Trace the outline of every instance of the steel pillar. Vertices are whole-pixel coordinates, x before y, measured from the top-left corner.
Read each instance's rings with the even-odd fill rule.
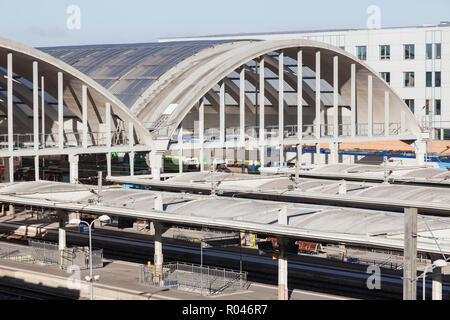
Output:
[[[316,91],[315,112],[315,117],[316,121],[315,126],[315,135],[316,139],[320,139],[321,135],[321,53],[318,49],[316,52],[316,71],[315,69],[316,75]]]
[[[85,149],[89,148],[88,147],[88,117],[87,110],[88,110],[87,103],[88,105],[87,86],[83,84],[82,89],[82,147]]]
[[[433,269],[432,286],[432,300],[442,300],[442,282],[443,278],[442,269],[441,267],[436,267],[438,268]]]
[[[373,78],[370,74],[368,77],[368,136],[371,137],[373,136]]]
[[[265,60],[263,56],[260,60],[259,73],[259,95],[260,93],[259,102],[260,106],[259,107],[260,116],[259,123],[259,144],[260,158],[261,168],[265,167],[265,160],[266,156],[265,155],[266,149],[265,126]]]
[[[356,116],[356,101],[357,97],[356,88],[356,65],[352,63],[351,68],[351,136],[354,137],[356,136],[356,121],[357,123]]]
[[[283,167],[285,159],[284,154],[284,97],[284,53],[282,50],[279,55],[279,86],[278,90],[279,92],[279,111],[278,109],[279,117],[279,140],[280,152],[279,157],[280,163],[280,167]]]
[[[64,97],[63,88],[63,74],[62,72],[58,72],[58,141],[59,149],[62,150],[64,149],[64,124],[63,101]]]
[[[13,127],[13,116],[14,118],[13,111],[13,57],[12,53],[8,53],[7,58],[7,106],[8,128],[8,149],[11,153],[14,149],[14,140],[13,136],[14,132]]]
[[[33,64],[33,125],[34,133],[33,138],[34,146],[34,150],[39,150],[39,91],[38,70],[38,62],[34,61]]]
[[[282,237],[278,237],[279,250],[278,263],[278,300],[288,300],[288,263],[287,256],[285,250],[285,243],[286,239]],[[287,206],[283,206],[279,213],[278,220],[278,224],[283,225],[288,225],[287,210]]]
[[[338,56],[334,56],[333,61],[333,134],[334,138],[338,138],[339,134],[339,76],[338,72],[339,68],[339,60]]]

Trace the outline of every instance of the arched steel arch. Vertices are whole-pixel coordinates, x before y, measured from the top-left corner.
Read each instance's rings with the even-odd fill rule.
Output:
[[[384,112],[385,92],[389,92],[390,119],[400,121],[402,111],[405,116],[406,126],[405,130],[408,136],[420,138],[421,130],[411,112],[404,102],[380,77],[377,73],[365,64],[346,52],[326,44],[308,40],[248,41],[220,43],[205,49],[181,62],[159,77],[141,96],[131,108],[138,118],[147,123],[154,123],[165,129],[169,128],[167,136],[171,137],[183,119],[190,111],[197,102],[230,73],[250,61],[255,60],[271,52],[284,51],[285,55],[297,60],[297,49],[303,49],[303,64],[315,71],[315,51],[321,51],[321,78],[333,84],[333,57],[337,56],[339,60],[339,93],[350,103],[351,80],[351,64],[356,66],[356,79],[358,98],[357,107],[357,120],[367,119],[367,104],[368,94],[367,83],[369,74],[373,80],[373,106],[374,118],[380,120]],[[165,113],[168,107],[174,104],[179,106],[169,115]]]
[[[99,125],[105,121],[105,107],[106,103],[110,103],[113,111],[120,119],[127,123],[133,123],[135,134],[140,142],[153,147],[153,140],[147,129],[129,110],[120,100],[109,91],[88,76],[66,63],[44,52],[4,38],[0,38],[0,67],[7,69],[7,56],[10,52],[13,56],[13,72],[33,83],[33,62],[38,62],[38,67],[39,77],[43,76],[45,79],[45,91],[54,97],[58,97],[58,72],[63,73],[64,81],[64,105],[70,109],[73,113],[81,119],[81,111],[80,109],[82,86],[88,87],[88,124],[91,130],[98,129]],[[14,96],[20,96],[19,86],[13,86]],[[55,114],[51,114],[51,108],[47,108],[50,114],[46,116],[49,116],[55,121]],[[32,103],[32,99],[28,98],[28,102]]]

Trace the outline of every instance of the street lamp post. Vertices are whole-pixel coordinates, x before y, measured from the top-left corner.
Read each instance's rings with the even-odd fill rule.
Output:
[[[95,219],[89,224],[88,222],[80,220],[81,219],[74,219],[70,220],[69,224],[71,225],[75,225],[79,226],[80,224],[84,224],[88,226],[89,232],[89,258],[90,272],[90,276],[85,279],[90,282],[90,300],[94,300],[93,285],[94,280],[96,281],[99,279],[96,275],[95,280],[93,276],[92,254],[92,226],[94,225],[95,221],[106,222],[110,221],[111,220],[109,216],[104,215],[97,219]]]
[[[440,259],[435,261],[431,264],[426,266],[422,275],[423,281],[422,287],[423,287],[422,293],[423,295],[423,300],[427,299],[426,298],[426,275],[429,271],[430,268],[432,270],[430,270],[431,272],[434,268],[438,268],[447,266],[447,262],[444,260]]]

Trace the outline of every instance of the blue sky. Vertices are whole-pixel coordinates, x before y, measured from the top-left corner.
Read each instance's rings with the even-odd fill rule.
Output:
[[[2,15],[0,22],[0,37],[12,39],[34,47],[80,44],[150,42],[166,37],[193,36],[217,34],[289,31],[346,28],[365,28],[368,16],[366,10],[369,5],[378,5],[381,9],[381,27],[410,26],[428,24],[436,24],[444,20],[450,20],[450,1],[446,0],[343,0],[339,1],[333,0],[304,1],[300,0],[223,0],[219,1],[209,0],[128,0],[124,1],[110,0],[0,0],[0,11]],[[69,30],[66,25],[69,16],[66,12],[68,6],[74,4],[81,8],[81,30]]]

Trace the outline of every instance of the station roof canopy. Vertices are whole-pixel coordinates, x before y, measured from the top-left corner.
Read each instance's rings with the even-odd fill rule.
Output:
[[[112,215],[117,213],[132,217],[137,216],[153,220],[155,216],[161,221],[175,224],[183,218],[184,224],[200,225],[214,228],[220,225],[236,231],[257,228],[264,230],[269,234],[277,234],[278,232],[297,233],[299,239],[325,241],[330,240],[378,246],[401,249],[403,245],[404,218],[403,213],[320,205],[304,204],[224,197],[215,198],[210,196],[126,189],[119,187],[104,187],[99,205],[92,205],[92,199],[99,200],[93,192],[96,188],[85,186],[40,181],[36,182],[17,183],[0,189],[0,199],[4,202],[11,198],[12,203],[41,205],[48,208],[78,208],[79,212],[101,210]],[[450,218],[442,217],[422,217],[418,222],[418,250],[439,252],[433,237],[436,237],[442,250],[450,253]],[[288,226],[278,225],[278,214],[283,208],[287,208]],[[158,196],[162,197],[164,213],[155,212],[155,200]],[[430,230],[435,235],[431,237]]]
[[[188,42],[153,43],[133,44],[95,45],[38,48],[41,50],[63,61],[89,76],[111,92],[127,106],[131,107],[141,94],[160,76],[178,63],[201,50],[224,41],[192,41]]]

